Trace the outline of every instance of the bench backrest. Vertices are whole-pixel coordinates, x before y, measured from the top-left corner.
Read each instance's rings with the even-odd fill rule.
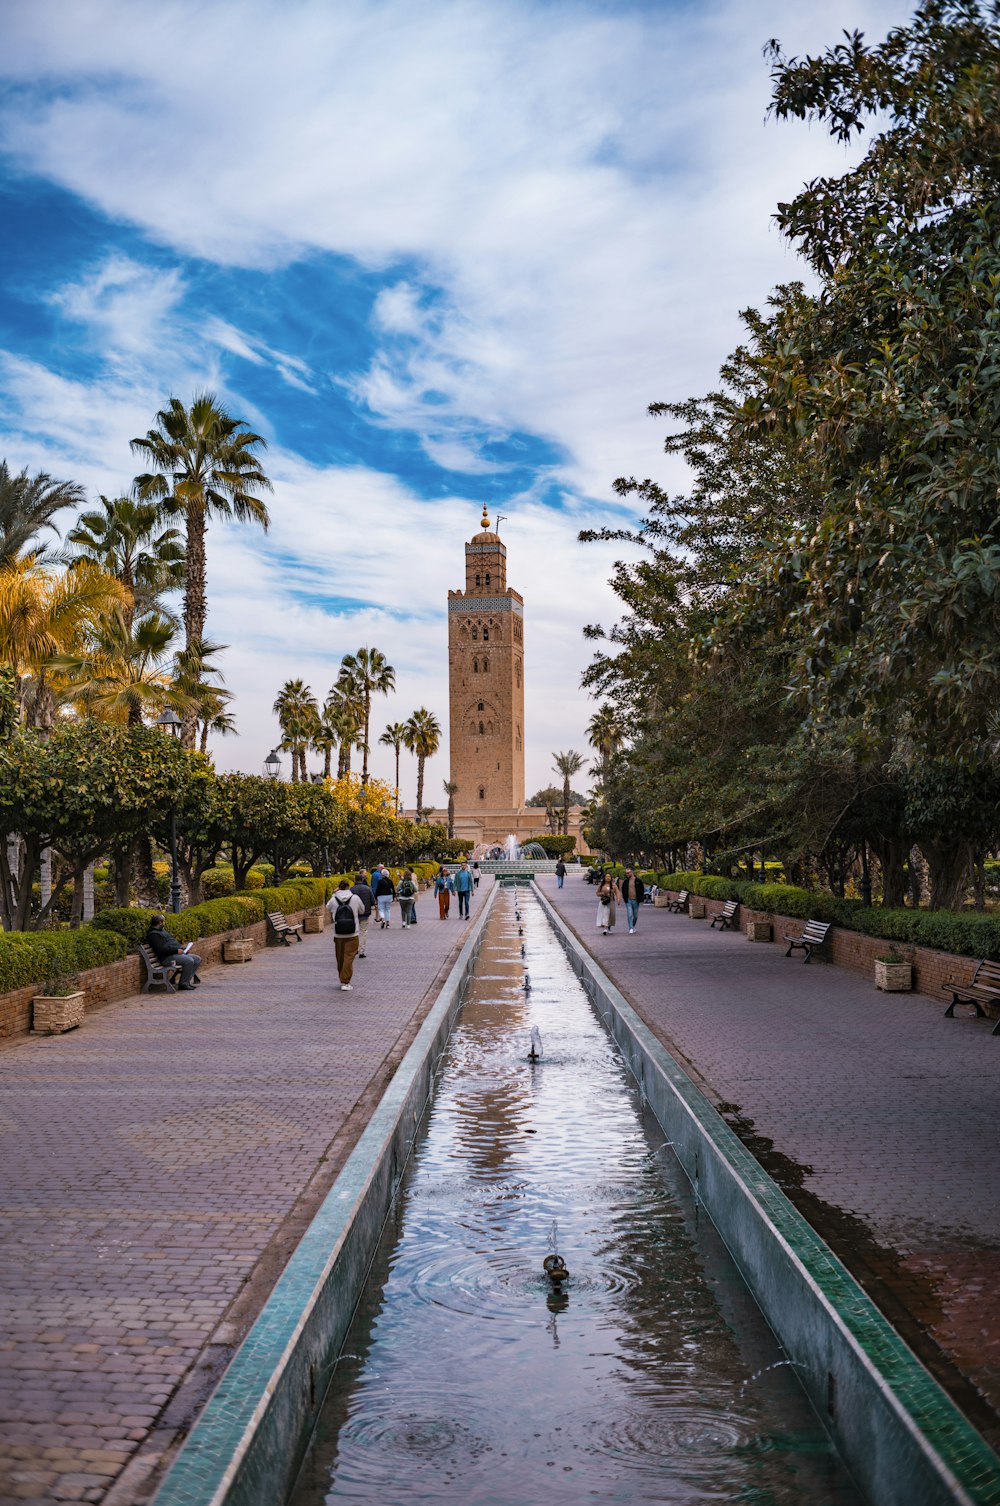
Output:
[[[686,889],[680,891],[677,898],[677,902],[682,905],[686,903],[689,897],[689,893]]]
[[[177,962],[177,955],[161,961],[156,955],[148,944],[140,942],[137,947],[138,953],[145,965],[148,973],[152,974],[159,970],[170,970]]]
[[[976,985],[987,988],[996,988],[1000,995],[1000,962],[984,959],[978,963],[972,982]]]
[[[832,923],[824,923],[810,919],[806,924],[801,939],[817,946],[821,945],[826,939]]]
[[[267,920],[277,929],[288,928],[288,923],[286,918],[282,912],[267,912]]]
[[[739,904],[738,899],[725,902],[722,913],[726,918],[730,918],[734,916]]]

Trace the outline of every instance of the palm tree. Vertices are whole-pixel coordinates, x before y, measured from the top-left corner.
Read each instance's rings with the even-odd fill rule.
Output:
[[[342,661],[341,674],[354,688],[363,706],[363,757],[362,784],[367,784],[369,776],[368,769],[371,702],[373,694],[387,695],[395,686],[395,671],[381,652],[375,648],[362,647],[353,655],[346,655]]]
[[[136,621],[127,621],[125,608],[104,615],[92,628],[83,652],[61,655],[52,664],[67,679],[66,693],[82,714],[115,723],[140,726],[147,715],[152,715],[176,699],[172,694],[173,682],[165,661],[176,626],[154,612]]]
[[[232,694],[223,688],[222,672],[211,662],[214,656],[225,651],[226,645],[199,640],[179,650],[174,657],[173,678],[174,692],[170,703],[182,712],[193,707],[197,724],[201,725],[200,750],[206,753],[209,731],[215,731],[225,735],[236,730],[235,720],[227,708],[232,699]]]
[[[132,451],[147,460],[151,470],[135,478],[134,490],[139,502],[162,502],[167,513],[184,515],[186,531],[186,569],[183,610],[186,647],[204,639],[207,610],[205,562],[205,537],[209,516],[219,515],[269,526],[269,513],[259,494],[273,490],[255,451],[266,446],[266,441],[226,412],[211,393],[197,394],[188,409],[175,397],[156,415],[157,427],[131,442]],[[184,716],[183,739],[185,747],[194,747],[197,717],[193,708]]]
[[[423,819],[423,792],[425,760],[436,753],[440,745],[441,729],[437,718],[425,708],[418,708],[406,722],[405,747],[417,757],[418,767],[416,809],[417,821]]]
[[[19,717],[25,719],[30,689],[33,704],[30,721],[43,730],[51,727],[55,714],[55,695],[52,680],[52,663],[60,656],[83,648],[85,630],[107,614],[126,606],[127,598],[122,586],[97,567],[84,563],[57,574],[32,555],[23,555],[0,566],[0,662],[13,670]]]
[[[322,755],[324,759],[323,777],[327,779],[331,777],[332,752],[340,745],[340,735],[338,727],[329,719],[325,709],[312,738],[312,746],[314,750]]]
[[[588,740],[600,755],[601,761],[600,770],[602,783],[607,783],[611,760],[623,741],[624,729],[619,713],[609,703],[605,703],[593,714],[588,727]]]
[[[449,841],[454,838],[454,824],[455,806],[454,797],[459,788],[457,783],[446,780],[442,782],[444,791],[448,797],[447,812],[448,834]]]
[[[131,605],[123,611],[129,628],[135,613],[157,612],[163,618],[172,617],[159,600],[163,593],[184,586],[185,555],[181,533],[176,528],[163,526],[159,507],[151,503],[139,503],[127,497],[110,499],[101,495],[101,509],[83,513],[66,537],[71,559],[90,559],[120,581],[132,597]]]
[[[43,529],[58,530],[52,520],[53,516],[64,507],[81,505],[86,495],[78,483],[55,481],[48,473],[40,472],[30,478],[26,468],[16,476],[11,474],[7,461],[0,462],[0,565],[16,560],[27,550],[39,561],[46,553],[45,546],[34,543],[37,534]]]
[[[310,688],[300,679],[286,681],[275,701],[273,708],[278,717],[283,734],[280,746],[292,753],[292,782],[307,782],[306,751],[320,723],[318,703]]]
[[[554,767],[563,779],[563,812],[562,821],[563,835],[568,835],[569,809],[571,798],[571,779],[583,766],[585,761],[582,755],[572,750],[565,753],[553,753]]]
[[[338,779],[350,773],[351,753],[354,748],[364,746],[366,740],[362,731],[363,715],[363,703],[357,686],[342,666],[337,680],[329,693],[324,710],[324,717],[337,732],[340,743],[340,751],[338,761]]]
[[[394,748],[395,760],[396,810],[397,815],[401,812],[402,804],[400,796],[400,754],[406,738],[406,724],[399,722],[388,724],[379,741],[381,745],[390,746]]]

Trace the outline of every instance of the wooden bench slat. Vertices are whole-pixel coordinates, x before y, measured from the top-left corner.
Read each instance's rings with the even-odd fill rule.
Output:
[[[677,897],[668,904],[666,908],[670,911],[677,913],[681,913],[687,904],[689,897],[689,891],[683,890],[678,893]]]
[[[303,927],[301,923],[294,925],[289,922],[282,912],[268,912],[266,918],[273,931],[283,945],[290,945],[289,937],[294,936],[297,941],[301,942],[302,938]]]
[[[982,959],[977,965],[970,983],[960,984],[952,981],[941,985],[943,990],[953,995],[945,1011],[945,1017],[953,1017],[956,1004],[967,1003],[973,1006],[977,1018],[984,1018],[985,1014],[980,1001],[994,1003],[1000,1006],[1000,963],[989,959]],[[1000,1035],[1000,1019],[998,1019],[991,1034]]]
[[[718,922],[721,930],[733,929],[735,918],[739,904],[739,900],[729,900],[724,903],[723,911],[713,917],[710,928],[714,928]]]
[[[789,944],[785,954],[790,957],[795,949],[803,949],[805,953],[804,962],[809,964],[813,952],[822,946],[827,939],[832,923],[824,923],[817,920],[808,920],[800,937],[796,937],[788,934],[783,935],[783,940]]]
[[[140,987],[140,992],[147,993],[151,986],[164,986],[171,992],[177,992],[173,979],[182,970],[178,955],[161,962],[148,944],[140,942],[137,948],[140,959],[143,965],[143,977]]]

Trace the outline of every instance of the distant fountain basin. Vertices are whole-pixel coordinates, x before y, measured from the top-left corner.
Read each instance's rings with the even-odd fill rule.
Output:
[[[503,864],[515,866],[527,864],[531,871],[550,871],[541,865],[550,864],[553,869],[557,859],[550,859],[543,846],[538,841],[531,841],[521,844],[516,836],[511,832],[502,843],[481,843],[472,850],[471,860],[479,863],[481,868],[487,864]]]

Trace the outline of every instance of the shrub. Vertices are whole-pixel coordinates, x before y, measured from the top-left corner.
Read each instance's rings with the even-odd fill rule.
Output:
[[[206,901],[216,899],[233,893],[235,888],[234,874],[231,867],[218,866],[206,870],[202,879],[203,892]],[[257,887],[263,887],[263,877]]]
[[[258,867],[254,867],[249,870],[246,876],[245,888],[248,890],[259,890],[265,887],[268,880],[267,875]]]
[[[129,950],[134,950],[148,931],[150,920],[155,911],[146,908],[132,907],[110,907],[94,917],[90,925],[92,929],[105,930],[118,933],[127,941]]]
[[[0,993],[114,961],[126,956],[127,945],[122,935],[85,926],[75,931],[49,931],[34,933],[0,933]]]

